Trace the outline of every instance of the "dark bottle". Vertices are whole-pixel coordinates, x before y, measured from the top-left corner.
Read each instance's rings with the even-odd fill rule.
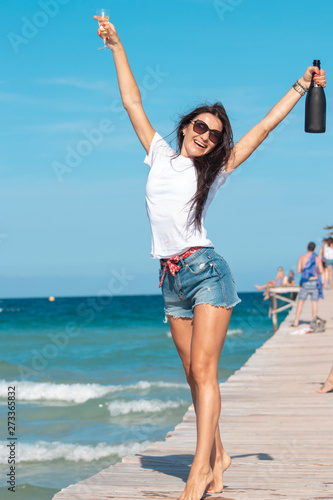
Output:
[[[324,89],[318,84],[314,82],[313,77],[311,82],[310,87],[307,93],[305,107],[305,132],[314,133],[324,133],[326,129],[326,99]],[[313,66],[317,66],[320,70],[320,60],[313,60]],[[313,76],[316,74],[313,72]]]

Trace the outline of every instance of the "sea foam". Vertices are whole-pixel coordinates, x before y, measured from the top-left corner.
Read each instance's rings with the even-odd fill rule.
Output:
[[[16,387],[18,397],[20,401],[41,402],[49,404],[53,402],[60,402],[81,404],[91,399],[100,398],[112,393],[129,391],[146,391],[152,388],[178,388],[187,389],[187,384],[158,381],[154,382],[146,381],[140,381],[134,384],[125,385],[121,384],[117,385],[102,385],[94,383],[86,384],[58,384],[47,382],[15,381],[9,382],[4,380],[0,380],[0,398],[6,399],[9,385]]]
[[[128,414],[133,413],[143,412],[148,414],[161,412],[167,409],[176,408],[184,405],[188,405],[189,403],[185,401],[164,401],[156,399],[149,400],[139,399],[141,400],[123,401],[115,401],[111,402],[108,406],[111,416],[115,416],[124,415]]]
[[[244,333],[242,329],[229,329],[227,333],[227,335],[241,334]]]
[[[151,443],[150,441],[138,442],[126,442],[122,444],[116,444],[112,445],[107,443],[100,443],[95,446],[89,445],[84,445],[69,443],[39,441],[36,443],[30,444],[20,442],[17,448],[16,462],[42,462],[60,459],[64,459],[68,461],[77,462],[81,460],[86,462],[90,462],[113,455],[123,456],[138,453],[148,447]],[[8,458],[8,454],[7,441],[0,441],[0,464],[7,464]]]

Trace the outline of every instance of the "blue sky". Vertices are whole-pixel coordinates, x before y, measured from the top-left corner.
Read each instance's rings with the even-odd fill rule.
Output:
[[[271,280],[280,264],[287,270],[294,268],[309,240],[320,242],[325,233],[323,226],[333,223],[331,203],[333,179],[331,88],[333,3],[327,0],[318,4],[305,0],[301,4],[284,0],[277,2],[241,0],[170,0],[166,2],[126,0],[115,2],[60,0],[12,0],[1,5],[2,73],[0,80],[1,123],[0,258],[0,297],[18,297],[96,295],[110,288],[110,282],[118,279],[116,290],[123,294],[158,293],[157,262],[150,258],[150,231],[145,208],[144,191],[148,168],[143,162],[145,154],[120,104],[116,75],[111,52],[97,51],[102,42],[96,35],[97,26],[92,17],[98,7],[107,7],[124,45],[134,74],[142,91],[144,108],[154,128],[163,136],[174,130],[178,116],[204,101],[221,101],[227,109],[237,142],[285,94],[315,58],[321,59],[328,76],[326,92],[328,106],[326,134],[304,134],[304,98],[254,155],[231,176],[210,207],[206,221],[209,236],[232,268],[239,292],[253,290],[253,284]]]

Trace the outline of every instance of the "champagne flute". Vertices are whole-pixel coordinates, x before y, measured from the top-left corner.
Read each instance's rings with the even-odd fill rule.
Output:
[[[97,10],[97,14],[99,25],[100,26],[105,23],[108,23],[109,21],[109,9],[105,9],[103,8]],[[101,47],[99,47],[99,50],[108,50],[108,48],[106,44],[106,40],[104,38],[103,41],[104,45]]]

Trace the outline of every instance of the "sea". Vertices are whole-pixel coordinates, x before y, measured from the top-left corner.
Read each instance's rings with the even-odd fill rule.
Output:
[[[7,299],[0,300],[0,420],[1,424],[0,447],[0,495],[1,499],[30,500],[50,500],[60,489],[87,478],[120,461],[123,456],[140,452],[153,442],[160,440],[181,421],[191,402],[190,394],[181,363],[172,340],[170,330],[163,311],[163,298],[159,295],[142,295],[138,296],[110,296],[65,298]],[[220,360],[218,373],[220,382],[226,381],[273,334],[271,321],[268,317],[268,305],[259,293],[240,293],[241,303],[234,308],[226,341]],[[13,481],[15,492],[8,490],[12,485],[6,481]]]

